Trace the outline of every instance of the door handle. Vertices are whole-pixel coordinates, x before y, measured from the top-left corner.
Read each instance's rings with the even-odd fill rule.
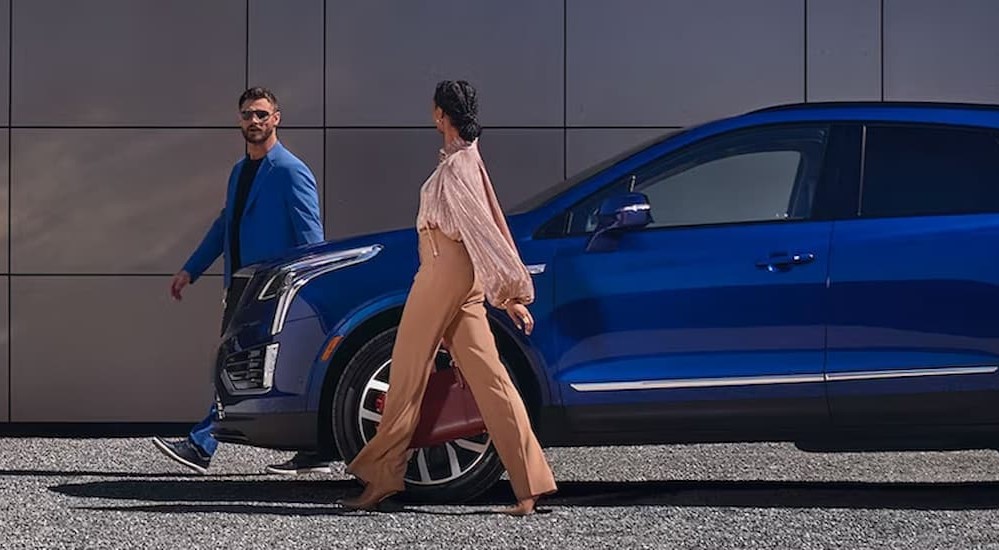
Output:
[[[797,265],[802,265],[810,263],[815,259],[814,253],[797,253],[793,254],[781,253],[774,253],[769,257],[757,262],[756,266],[761,269],[765,269],[770,272],[786,271]]]

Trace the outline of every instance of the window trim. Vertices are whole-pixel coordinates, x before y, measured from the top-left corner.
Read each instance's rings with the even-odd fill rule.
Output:
[[[863,210],[864,191],[867,175],[866,164],[868,156],[868,131],[873,128],[897,128],[971,132],[990,134],[996,141],[999,149],[999,129],[993,126],[949,123],[944,122],[904,121],[876,121],[866,120],[861,125],[863,136],[860,155],[861,161],[859,183],[854,212],[855,216],[849,219],[856,220],[867,220],[913,218],[928,218],[966,216],[995,215],[999,214],[999,209],[963,212],[919,213],[909,213],[893,215],[864,215]]]
[[[707,228],[732,227],[771,224],[807,223],[821,220],[814,216],[816,209],[815,199],[826,184],[828,159],[830,159],[830,145],[836,137],[838,127],[846,126],[843,121],[831,120],[807,120],[789,122],[783,121],[736,128],[707,136],[678,148],[666,152],[634,170],[635,174],[649,166],[667,161],[668,157],[677,157],[688,153],[692,149],[704,146],[706,142],[734,137],[743,134],[750,134],[762,131],[808,129],[825,129],[827,136],[819,163],[817,188],[813,198],[812,215],[806,218],[778,220],[757,220],[648,227],[640,231],[654,231],[687,230],[694,228]],[[576,238],[591,236],[593,232],[569,232],[572,211],[583,204],[621,184],[620,179],[606,185],[568,206],[539,225],[533,239],[540,240]],[[557,232],[551,231],[550,225],[559,225]],[[598,171],[592,177],[600,176]],[[610,164],[605,170],[614,167]]]

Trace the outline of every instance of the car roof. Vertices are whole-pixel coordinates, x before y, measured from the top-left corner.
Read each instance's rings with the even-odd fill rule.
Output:
[[[771,106],[749,112],[731,119],[750,123],[773,121],[812,120],[835,120],[917,122],[995,127],[999,128],[999,105],[983,103],[939,102],[925,101],[828,101],[784,104]]]
[[[956,102],[912,101],[822,101],[820,102],[804,102],[775,105],[751,111],[757,113],[782,111],[802,109],[827,109],[831,108],[844,109],[897,108],[916,109],[939,109],[954,110],[999,111],[999,105],[986,103]]]
[[[710,119],[687,125],[683,129],[670,131],[635,145],[601,162],[596,164],[518,204],[510,212],[521,213],[536,209],[548,204],[561,202],[560,196],[579,198],[573,189],[578,187],[583,194],[593,192],[589,185],[578,185],[619,163],[626,163],[677,140],[686,142],[730,130],[736,130],[771,124],[820,122],[827,123],[907,123],[972,127],[999,129],[999,104],[917,101],[824,101],[774,105],[747,112]]]

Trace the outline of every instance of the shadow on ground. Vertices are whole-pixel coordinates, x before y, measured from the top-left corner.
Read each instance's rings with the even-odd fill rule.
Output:
[[[566,481],[559,484],[559,493],[542,501],[544,508],[648,506],[820,509],[976,510],[999,509],[999,482],[909,483],[740,481],[696,481],[592,482]],[[313,479],[275,480],[267,477],[256,481],[198,479],[129,479],[60,484],[50,487],[52,492],[82,499],[145,501],[142,505],[109,506],[104,503],[87,509],[175,513],[219,512],[226,513],[296,515],[336,514],[344,512],[335,504],[338,498],[355,494],[359,488],[353,481]],[[504,481],[465,505],[493,507],[510,503],[514,499],[509,484]],[[386,505],[393,511],[442,514],[411,503]]]

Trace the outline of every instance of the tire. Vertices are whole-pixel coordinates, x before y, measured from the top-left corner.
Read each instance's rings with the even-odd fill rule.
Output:
[[[442,503],[459,503],[475,498],[491,488],[501,476],[504,468],[487,434],[414,451],[405,475],[406,490],[400,497],[411,501]],[[350,360],[345,368],[332,400],[332,428],[337,446],[345,463],[349,464],[375,432],[378,423],[376,413],[378,395],[388,388],[388,372],[397,329],[392,328],[377,335],[360,349]],[[442,351],[437,356],[438,369],[449,364],[448,354]],[[369,412],[362,418],[361,408]]]

